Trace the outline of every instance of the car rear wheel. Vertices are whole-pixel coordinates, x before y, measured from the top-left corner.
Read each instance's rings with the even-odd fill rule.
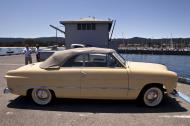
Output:
[[[143,93],[142,102],[143,100],[144,105],[148,106],[149,107],[153,107],[157,106],[162,102],[163,98],[163,92],[161,88],[157,87],[149,87],[151,88],[147,88]]]
[[[52,100],[52,94],[49,89],[41,88],[35,88],[37,89],[33,89],[32,92],[31,97],[32,95],[32,100],[37,104],[43,106],[49,104]]]

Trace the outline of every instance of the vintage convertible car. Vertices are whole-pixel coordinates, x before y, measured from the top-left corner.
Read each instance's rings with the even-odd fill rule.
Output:
[[[159,105],[163,101],[164,94],[172,92],[176,87],[177,81],[177,77],[176,73],[168,70],[166,66],[159,64],[125,61],[115,50],[102,48],[89,47],[87,48],[82,48],[70,49],[59,52],[54,53],[53,55],[43,62],[26,65],[19,68],[15,70],[8,71],[5,77],[7,81],[7,87],[4,91],[23,96],[30,95],[33,101],[39,105],[46,105],[50,103],[54,97],[61,98],[72,98],[95,99],[138,99],[147,106],[152,107]]]

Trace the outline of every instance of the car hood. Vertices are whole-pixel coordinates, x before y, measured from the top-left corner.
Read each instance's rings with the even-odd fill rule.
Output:
[[[128,65],[130,69],[134,69],[145,70],[167,70],[167,67],[165,65],[153,63],[138,62],[136,62],[128,61],[126,65]]]

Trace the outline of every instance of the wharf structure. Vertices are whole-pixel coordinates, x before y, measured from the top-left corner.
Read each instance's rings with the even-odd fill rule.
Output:
[[[111,43],[117,48],[121,49],[136,50],[144,49],[145,50],[177,50],[175,51],[180,50],[182,51],[187,49],[190,48],[190,38],[176,38],[168,39],[170,38],[155,39],[145,38],[133,37],[135,38],[122,39],[124,38],[118,39],[112,39]]]
[[[111,19],[105,20],[98,19],[94,17],[89,17],[87,18],[81,18],[78,20],[70,20],[60,21],[60,25],[61,24],[65,26],[65,44],[66,48],[70,48],[72,44],[83,44],[88,46],[103,47],[109,47],[109,34],[111,30],[113,21]]]
[[[142,38],[134,37],[136,38],[122,39],[113,39],[111,42],[113,46],[117,51],[121,53],[138,54],[155,54],[172,55],[190,55],[190,39],[188,38],[176,38],[168,39],[170,38],[156,39],[152,39]]]

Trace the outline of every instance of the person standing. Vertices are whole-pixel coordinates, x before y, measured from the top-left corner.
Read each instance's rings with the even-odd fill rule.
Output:
[[[29,62],[31,65],[32,61],[32,56],[31,58],[32,51],[29,47],[29,45],[26,45],[26,46],[23,51],[23,52],[25,56],[25,64],[26,66]]]
[[[35,50],[36,56],[36,61],[39,62],[40,62],[40,55],[39,50],[40,52],[39,45],[37,45]]]

